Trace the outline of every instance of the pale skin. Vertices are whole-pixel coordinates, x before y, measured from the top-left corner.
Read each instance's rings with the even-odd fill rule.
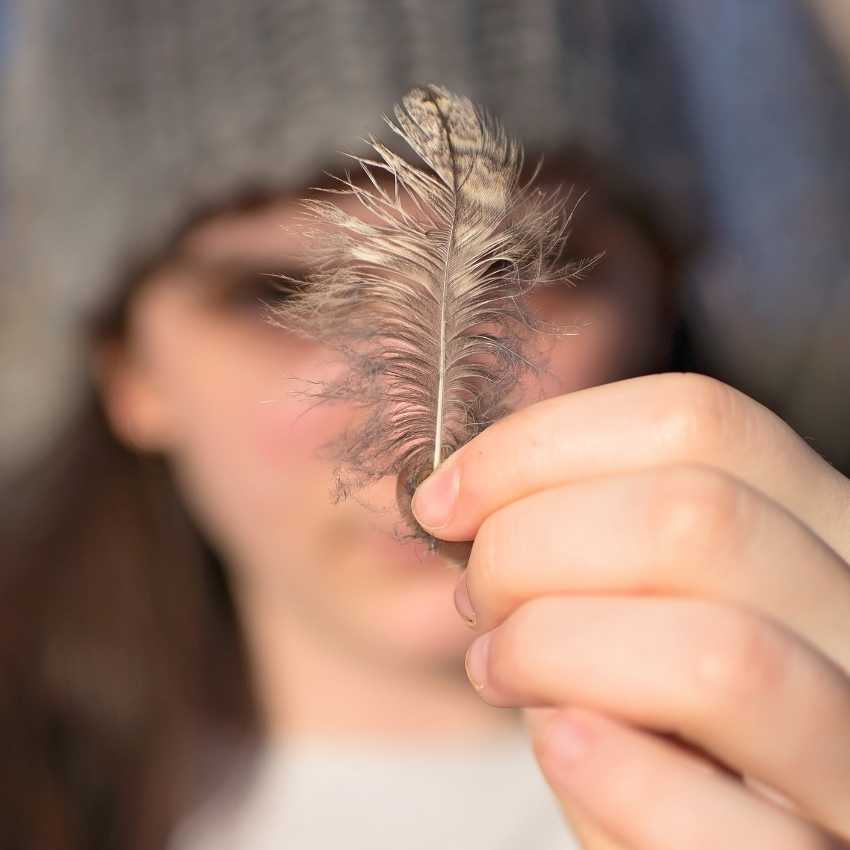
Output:
[[[659,265],[651,246],[629,221],[599,201],[587,205],[580,250],[609,252],[587,282],[536,296],[536,306],[557,322],[590,321],[580,334],[546,342],[550,373],[514,414],[488,429],[450,458],[418,491],[413,505],[422,523],[444,540],[475,540],[462,578],[422,545],[398,543],[389,536],[395,482],[385,478],[349,502],[330,502],[330,464],[316,452],[352,415],[344,405],[315,407],[288,393],[289,376],[324,378],[336,369],[327,352],[263,322],[255,293],[239,294],[192,266],[160,266],[132,297],[127,341],[94,350],[93,365],[114,431],[128,446],[166,454],[188,506],[227,563],[269,736],[357,736],[432,739],[487,737],[526,720],[542,770],[587,849],[658,850],[711,847],[836,848],[850,836],[850,484],[771,411],[720,381],[689,373],[643,374],[666,362],[670,333],[658,321]],[[280,228],[298,215],[294,197],[264,207],[212,218],[195,227],[185,241],[186,252],[205,263],[236,262],[274,270],[299,247],[294,235]],[[567,759],[567,731],[578,728],[585,756]]]

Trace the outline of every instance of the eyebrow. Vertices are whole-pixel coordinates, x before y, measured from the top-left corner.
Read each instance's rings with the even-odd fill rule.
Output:
[[[216,258],[211,258],[188,252],[180,252],[173,257],[173,261],[178,267],[197,273],[201,276],[231,283],[240,280],[248,280],[268,277],[272,281],[294,284],[290,281],[282,280],[280,276],[302,282],[312,271],[308,266],[291,258],[270,257],[266,259],[235,254]]]

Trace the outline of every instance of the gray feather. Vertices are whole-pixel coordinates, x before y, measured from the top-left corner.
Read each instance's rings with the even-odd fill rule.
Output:
[[[534,287],[576,279],[592,263],[559,262],[570,218],[558,192],[547,195],[532,185],[535,176],[520,186],[524,150],[486,110],[436,84],[412,88],[394,109],[396,122],[385,116],[385,121],[419,156],[428,169],[414,166],[372,137],[368,141],[380,159],[353,156],[368,177],[368,185],[358,185],[347,173],[341,189],[322,190],[352,195],[381,222],[375,225],[341,210],[332,200],[303,200],[307,218],[332,226],[333,236],[313,240],[308,261],[312,273],[301,282],[288,300],[269,308],[268,320],[342,352],[349,368],[341,379],[315,387],[308,393],[321,401],[346,400],[362,406],[364,415],[329,447],[337,465],[337,497],[344,498],[357,488],[388,475],[397,476],[398,505],[414,536],[430,538],[415,522],[408,506],[415,487],[446,457],[508,411],[507,400],[522,371],[539,367],[524,355],[526,337],[544,328],[522,301]],[[393,177],[392,189],[376,178],[382,171]],[[402,197],[412,200],[415,214],[403,210]]]

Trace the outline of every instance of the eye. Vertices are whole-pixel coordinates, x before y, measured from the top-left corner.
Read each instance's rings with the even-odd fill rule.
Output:
[[[235,311],[262,314],[269,308],[285,302],[298,288],[296,283],[267,273],[259,272],[247,272],[231,276],[222,295],[223,308]]]

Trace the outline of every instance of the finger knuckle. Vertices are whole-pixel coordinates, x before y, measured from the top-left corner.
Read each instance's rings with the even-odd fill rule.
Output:
[[[695,689],[702,713],[707,717],[732,716],[745,704],[755,701],[763,701],[782,691],[788,673],[789,648],[776,629],[765,620],[747,613],[726,611],[722,614],[715,610],[709,627],[705,628],[698,641],[694,668],[697,681]]]
[[[682,459],[697,459],[713,456],[722,446],[731,429],[735,427],[740,403],[737,391],[717,379],[695,373],[684,373],[670,376],[672,384],[665,396],[659,423],[663,443],[674,457]]]
[[[521,636],[513,624],[509,620],[493,631],[487,661],[487,682],[489,687],[499,693],[510,694],[516,689],[518,679],[522,676],[524,654]]]
[[[471,598],[481,606],[485,600],[491,603],[508,595],[510,583],[504,567],[512,558],[507,546],[504,510],[487,517],[478,529],[468,567],[468,585]]]
[[[651,538],[667,556],[667,561],[679,565],[683,559],[692,559],[696,550],[712,550],[716,552],[729,547],[739,540],[747,520],[741,505],[744,500],[741,488],[729,476],[707,467],[693,466],[681,466],[662,471],[656,477],[647,501],[648,525]]]
[[[538,645],[534,638],[537,620],[534,609],[536,605],[527,603],[515,611],[492,633],[487,672],[488,682],[496,691],[509,694],[521,690],[525,691],[533,687],[538,678],[536,670],[539,663],[540,654],[535,650]]]

